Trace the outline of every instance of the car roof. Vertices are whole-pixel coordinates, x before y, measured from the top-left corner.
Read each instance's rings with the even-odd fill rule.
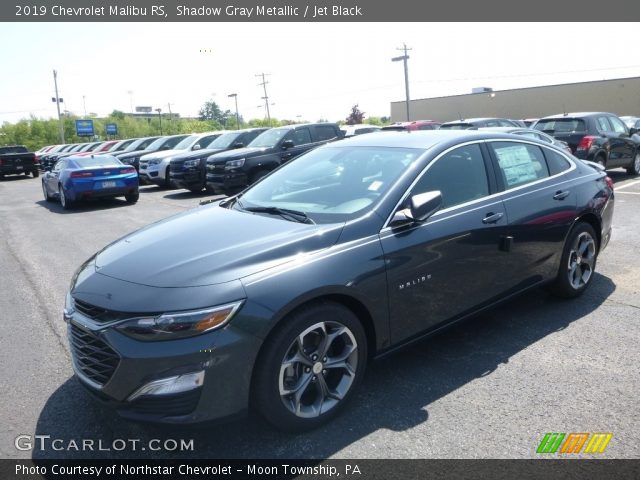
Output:
[[[503,119],[507,120],[507,119],[500,117],[480,117],[476,118],[470,118],[462,119],[446,122],[445,121],[444,125],[453,124],[466,124],[474,122],[478,122],[482,121],[498,119]]]
[[[540,120],[554,119],[563,118],[590,117],[598,115],[609,115],[616,116],[618,115],[608,112],[573,112],[571,113],[565,113],[552,115],[541,118]]]
[[[350,137],[334,143],[327,144],[324,148],[335,148],[345,146],[380,147],[429,149],[436,145],[450,143],[454,144],[477,140],[492,139],[516,139],[521,141],[526,140],[522,137],[506,133],[472,130],[428,130],[426,131],[382,131]]]

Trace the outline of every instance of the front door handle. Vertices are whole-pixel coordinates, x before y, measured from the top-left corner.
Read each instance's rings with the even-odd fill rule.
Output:
[[[566,197],[570,195],[570,192],[568,191],[557,191],[553,197],[554,200],[562,200],[566,198]]]
[[[495,213],[491,212],[486,215],[486,217],[482,219],[482,222],[486,224],[490,224],[498,222],[504,215],[502,212]]]

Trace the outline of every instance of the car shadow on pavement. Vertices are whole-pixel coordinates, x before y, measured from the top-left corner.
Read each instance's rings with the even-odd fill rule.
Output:
[[[356,396],[339,417],[321,428],[302,434],[288,434],[276,430],[254,415],[228,424],[193,427],[143,425],[126,422],[110,411],[95,404],[75,378],[70,378],[50,396],[39,417],[35,434],[63,440],[62,446],[73,440],[80,446],[83,439],[93,439],[96,444],[94,451],[60,450],[32,450],[32,458],[236,458],[291,458],[322,459],[335,454],[381,429],[404,431],[429,422],[429,407],[435,402],[476,379],[489,375],[527,347],[583,318],[601,306],[616,288],[612,280],[597,273],[588,291],[579,299],[563,300],[553,297],[543,289],[536,289],[453,327],[438,335],[417,343],[391,356],[371,364]],[[194,440],[194,451],[173,451],[151,452],[142,449],[150,439]],[[131,446],[131,439],[138,441],[136,451],[128,447],[122,451],[97,451],[97,441],[101,441],[104,448],[111,448],[115,439],[123,439]],[[398,456],[398,452],[383,445],[371,446],[374,457]]]
[[[46,208],[52,212],[62,214],[72,214],[83,213],[89,211],[96,211],[131,206],[133,205],[128,203],[122,198],[103,198],[99,199],[92,199],[84,200],[75,204],[71,210],[65,210],[57,199],[50,201],[40,200],[35,203]]]

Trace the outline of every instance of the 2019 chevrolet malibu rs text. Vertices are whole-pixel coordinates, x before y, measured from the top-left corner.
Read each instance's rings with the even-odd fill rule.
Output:
[[[107,246],[83,264],[73,278],[64,311],[76,376],[89,391],[127,418],[168,423],[191,423],[233,416],[254,408],[277,427],[295,431],[316,427],[336,415],[350,399],[362,379],[367,362],[532,287],[547,284],[559,295],[577,298],[592,282],[598,254],[609,242],[614,201],[613,184],[599,165],[587,164],[546,143],[518,136],[491,132],[442,131],[382,132],[359,136],[317,148],[284,165],[238,195],[204,205],[139,230]]]

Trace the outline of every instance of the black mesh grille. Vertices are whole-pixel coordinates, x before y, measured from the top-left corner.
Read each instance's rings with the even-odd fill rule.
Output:
[[[201,388],[174,395],[144,396],[132,402],[125,409],[138,413],[154,415],[171,416],[177,416],[186,415],[194,411],[197,406],[200,396]]]
[[[85,316],[99,323],[105,323],[113,321],[121,320],[143,316],[150,314],[127,312],[119,312],[110,310],[87,303],[74,298],[74,306],[75,310],[81,313]]]
[[[87,378],[101,385],[106,384],[109,380],[118,366],[120,359],[116,352],[111,349],[107,344],[89,332],[78,327],[72,323],[69,327],[69,340],[75,365]]]
[[[178,172],[182,171],[184,163],[185,162],[171,162],[170,165],[170,171],[174,172]]]

